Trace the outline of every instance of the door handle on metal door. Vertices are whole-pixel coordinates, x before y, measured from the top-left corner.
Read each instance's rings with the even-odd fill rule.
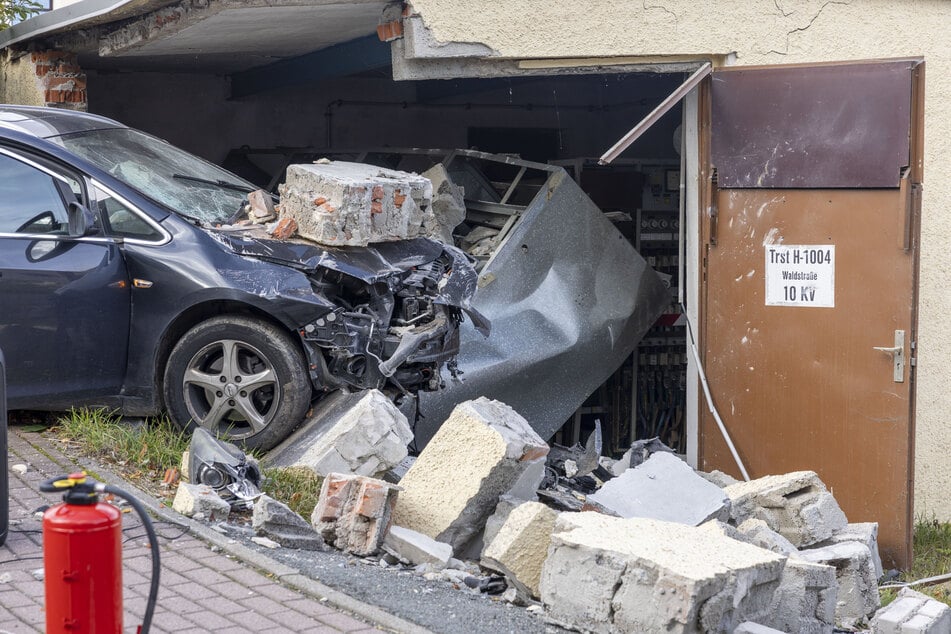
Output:
[[[895,341],[893,347],[882,347],[874,346],[873,349],[879,351],[893,355],[894,367],[893,378],[895,383],[900,383],[904,381],[904,355],[905,330],[895,330]]]

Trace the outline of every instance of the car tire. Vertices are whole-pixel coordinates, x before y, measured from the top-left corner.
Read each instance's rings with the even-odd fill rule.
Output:
[[[164,374],[163,392],[166,408],[172,420],[185,430],[191,430],[200,425],[219,437],[238,443],[249,449],[268,450],[285,438],[302,420],[310,403],[312,391],[301,351],[286,331],[268,322],[244,316],[217,316],[200,323],[185,333],[172,350]]]

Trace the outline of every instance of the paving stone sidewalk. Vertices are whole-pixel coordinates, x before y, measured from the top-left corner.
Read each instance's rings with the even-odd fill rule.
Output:
[[[191,535],[182,525],[160,520],[155,525],[159,536],[162,570],[158,601],[151,632],[252,632],[256,634],[270,634],[280,632],[305,632],[319,634],[380,632],[378,627],[334,608],[316,597],[287,587]],[[19,432],[13,427],[9,432],[10,527],[6,544],[0,548],[0,633],[44,632],[45,624],[41,521],[33,515],[38,507],[59,503],[58,495],[38,493],[39,482],[78,469],[53,452],[37,450],[47,444],[35,434]],[[123,543],[124,631],[134,632],[142,619],[149,590],[151,561],[144,529],[134,512],[123,514]],[[19,474],[11,470],[14,464],[28,464],[27,473]],[[121,481],[111,481],[121,488],[126,488]]]

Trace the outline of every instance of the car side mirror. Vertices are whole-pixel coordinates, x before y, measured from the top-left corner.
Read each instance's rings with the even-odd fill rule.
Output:
[[[68,232],[69,236],[74,238],[83,237],[96,233],[96,220],[95,216],[91,211],[81,204],[77,202],[70,202],[68,206]]]

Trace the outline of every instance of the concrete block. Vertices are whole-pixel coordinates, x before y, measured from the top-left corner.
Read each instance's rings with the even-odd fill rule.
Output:
[[[428,564],[435,570],[442,570],[448,566],[453,553],[452,547],[415,531],[394,525],[390,527],[383,541],[383,550],[402,560],[415,565]]]
[[[750,622],[741,623],[734,631],[734,634],[784,634],[784,632],[761,624]]]
[[[710,472],[696,471],[699,476],[721,488],[725,488],[741,481],[719,470],[715,470]]]
[[[622,517],[636,517],[651,518],[696,526],[712,519],[728,520],[730,500],[722,489],[698,476],[691,467],[671,453],[659,452],[653,454],[643,463],[610,480],[588,498]]]
[[[319,498],[311,517],[312,525],[325,541],[339,549],[361,556],[372,555],[378,551],[392,520],[392,514],[400,488],[384,481],[362,476],[332,473],[325,477]]]
[[[865,544],[870,550],[874,576],[876,580],[883,576],[883,568],[877,543],[878,529],[878,523],[874,522],[850,523],[843,528],[837,531],[828,539],[818,544],[819,547],[838,543],[853,541]]]
[[[452,233],[453,229],[465,220],[466,210],[464,199],[464,188],[456,185],[452,182],[442,163],[438,163],[420,175],[429,179],[432,185],[432,208],[435,222],[429,236],[450,245],[454,244]]]
[[[498,532],[485,548],[481,560],[482,566],[501,572],[521,592],[535,598],[539,597],[539,584],[543,565],[547,555],[557,513],[543,504],[536,502],[525,502],[512,510]]]
[[[284,547],[308,550],[320,550],[324,548],[324,540],[312,527],[310,523],[292,510],[286,505],[263,494],[255,501],[252,518],[252,528],[258,536],[268,537]]]
[[[798,554],[798,549],[786,538],[769,528],[766,522],[762,520],[751,518],[740,524],[736,529],[739,534],[738,538],[746,542],[786,556]]]
[[[231,507],[229,503],[222,499],[214,489],[207,485],[200,485],[181,482],[178,487],[173,503],[173,509],[186,516],[200,518],[211,521],[220,521],[227,520],[230,514]]]
[[[761,622],[770,606],[785,563],[785,557],[726,537],[713,528],[691,526],[642,518],[624,519],[593,513],[562,513],[557,518],[548,557],[543,567],[540,585],[541,599],[552,617],[578,628],[599,632],[731,632],[743,621]]]
[[[509,495],[502,495],[492,515],[487,518],[484,530],[482,534],[483,545],[486,546],[491,543],[507,519],[512,510],[521,505],[524,501]],[[480,554],[484,554],[484,547]]]
[[[371,243],[410,239],[431,234],[436,222],[431,206],[432,184],[428,179],[418,175],[364,164],[338,161],[316,164],[295,164],[288,167],[285,183],[279,185],[281,213],[296,220],[299,235],[327,246],[366,246]]]
[[[904,587],[895,601],[879,610],[872,619],[870,625],[872,634],[946,634],[951,632],[951,608],[944,604],[926,595]]]
[[[845,542],[819,548],[801,550],[799,557],[810,562],[835,566],[838,589],[835,614],[837,624],[850,627],[872,615],[880,605],[877,583],[871,563],[871,553],[865,545],[858,542]]]
[[[458,405],[427,445],[399,484],[403,489],[394,516],[395,523],[452,545],[457,553],[483,529],[487,518],[494,511],[501,495],[510,490],[537,460],[547,455],[549,448],[523,417],[503,403],[482,397]]]
[[[397,465],[408,456],[407,446],[414,436],[405,416],[379,389],[353,393],[337,392],[326,397],[318,404],[310,418],[267,456],[267,466],[292,467],[306,467],[323,476],[332,473],[347,473],[370,476],[379,476]]]
[[[808,562],[791,555],[787,560],[779,586],[774,595],[768,618],[764,618],[761,622],[782,631],[809,634],[829,634],[833,631],[836,616],[835,612],[838,587],[835,567]]]
[[[834,498],[816,474],[810,471],[802,471],[779,475],[768,476],[747,482],[740,482],[724,488],[732,503],[731,517],[737,526],[749,518],[761,519],[773,530],[782,535],[798,548],[814,545],[831,537],[836,532],[846,527],[847,520]]]

